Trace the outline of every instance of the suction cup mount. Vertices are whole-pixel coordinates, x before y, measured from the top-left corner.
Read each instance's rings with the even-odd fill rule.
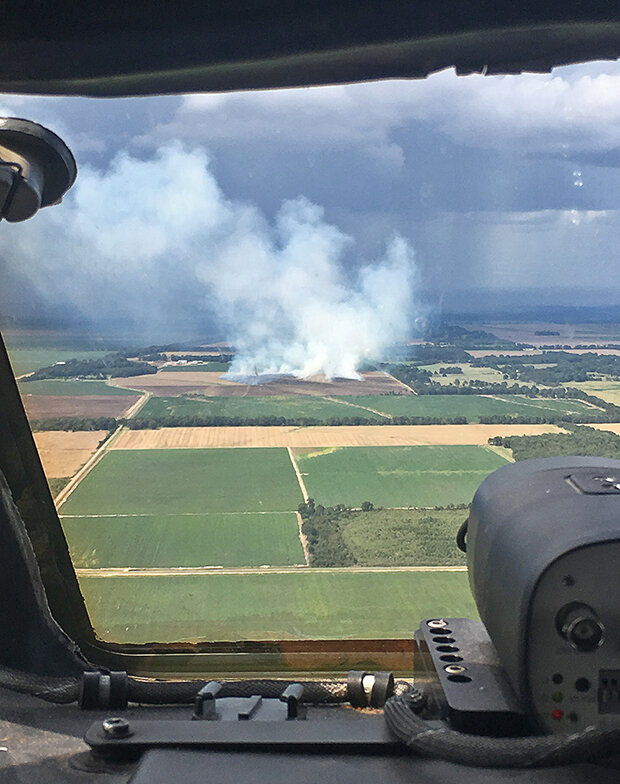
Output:
[[[59,203],[75,181],[77,174],[77,165],[69,148],[55,133],[32,121],[16,118],[0,118],[0,217],[10,222],[20,222],[32,217],[40,208]]]

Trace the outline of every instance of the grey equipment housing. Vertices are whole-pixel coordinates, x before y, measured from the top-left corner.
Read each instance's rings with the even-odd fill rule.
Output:
[[[529,460],[500,468],[483,481],[475,495],[467,526],[467,553],[470,586],[481,617],[518,698],[533,712],[541,729],[550,732],[568,732],[592,725],[611,726],[620,724],[620,461],[605,458],[560,457]]]
[[[77,175],[77,166],[71,151],[55,133],[32,121],[16,118],[0,118],[0,217],[10,222],[19,222],[29,219],[41,208],[58,203],[73,184]]]

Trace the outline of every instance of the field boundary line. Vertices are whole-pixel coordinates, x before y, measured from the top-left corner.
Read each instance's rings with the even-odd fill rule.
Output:
[[[386,419],[391,420],[393,419],[393,416],[385,413],[373,408],[359,404],[351,403],[350,401],[340,400],[334,397],[324,396],[323,395],[323,399],[328,401],[333,402],[367,411],[378,415]]]
[[[118,567],[76,568],[76,573],[79,577],[102,578],[161,577],[184,576],[219,575],[237,575],[242,576],[278,574],[347,574],[374,573],[381,574],[401,572],[420,573],[443,573],[454,572],[463,573],[467,571],[467,566],[424,566],[402,567],[346,567],[324,568],[309,568],[304,565],[276,567],[267,566],[255,567],[232,567],[212,566],[190,567],[154,567],[150,568],[134,567]]]
[[[109,444],[119,433],[123,429],[123,425],[119,425],[109,438],[101,445],[84,465],[72,478],[56,497],[54,502],[57,510],[63,505],[78,485],[84,478],[101,459],[106,452]]]
[[[302,547],[304,554],[305,561],[305,565],[309,567],[310,565],[310,559],[308,547],[308,543],[307,538],[303,532],[303,520],[301,515],[298,511],[296,514],[297,518],[299,533],[299,537]]]
[[[308,503],[306,502],[310,499],[302,477],[290,446],[286,447],[292,465],[296,475],[300,489],[301,490],[304,502]]]

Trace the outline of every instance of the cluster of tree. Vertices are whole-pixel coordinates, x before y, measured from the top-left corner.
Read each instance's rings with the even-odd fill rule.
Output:
[[[117,420],[113,417],[95,417],[91,418],[83,417],[63,417],[61,418],[49,418],[30,421],[32,431],[50,431],[54,430],[75,431],[96,431],[100,430],[111,431],[117,428],[124,420]]]
[[[167,361],[167,357],[165,354],[154,352],[150,353],[138,353],[138,360],[145,362],[150,362]]]
[[[152,365],[139,361],[132,361],[127,358],[127,354],[123,352],[115,352],[107,354],[103,358],[81,360],[73,359],[36,370],[33,374],[23,379],[24,383],[35,380],[50,379],[86,378],[104,379],[109,376],[116,377],[128,377],[137,375],[157,373],[157,369]]]
[[[307,540],[311,566],[318,567],[343,567],[355,565],[356,561],[346,544],[342,535],[340,522],[351,516],[351,508],[341,504],[330,507],[325,507],[319,504],[315,505],[314,499],[309,498],[307,502],[300,505],[298,510],[302,518],[302,531]],[[361,504],[362,511],[370,511],[374,508],[372,502],[366,501]]]
[[[444,376],[448,374],[454,375],[459,374],[463,374],[463,369],[459,366],[449,366],[447,367],[440,367],[438,371],[434,371],[434,374],[438,374]]]
[[[559,336],[560,332],[559,331],[551,330],[539,330],[535,331],[535,336]]]
[[[588,380],[592,374],[609,376],[613,378],[620,378],[620,356],[593,353],[575,354],[559,351],[529,356],[489,356],[471,359],[471,366],[476,367],[490,367],[499,370],[507,378],[553,386],[569,382],[579,382]],[[552,363],[550,367],[543,366]]]
[[[447,344],[473,349],[499,348],[514,349],[520,345],[511,340],[500,338],[494,334],[483,330],[469,330],[460,326],[441,323],[429,327],[425,335],[427,340],[437,345]]]
[[[390,418],[370,419],[362,416],[344,417],[337,418],[299,417],[262,416],[258,417],[224,416],[205,416],[195,415],[183,416],[164,415],[160,416],[147,416],[121,421],[131,429],[136,430],[157,429],[163,427],[235,427],[258,426],[287,426],[306,427],[319,425],[324,426],[381,425],[408,425],[467,424],[468,420],[463,416],[448,417],[396,416]]]
[[[547,457],[564,455],[593,456],[620,459],[620,436],[606,430],[596,430],[590,427],[567,424],[565,427],[570,433],[552,433],[535,436],[517,436],[503,437],[499,436],[489,439],[489,444],[511,448],[515,460],[522,460],[539,457]]]

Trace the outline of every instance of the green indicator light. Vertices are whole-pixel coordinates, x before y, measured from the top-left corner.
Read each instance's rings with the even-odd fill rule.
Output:
[[[553,701],[557,703],[561,702],[563,699],[564,694],[560,691],[554,691],[551,696]]]

